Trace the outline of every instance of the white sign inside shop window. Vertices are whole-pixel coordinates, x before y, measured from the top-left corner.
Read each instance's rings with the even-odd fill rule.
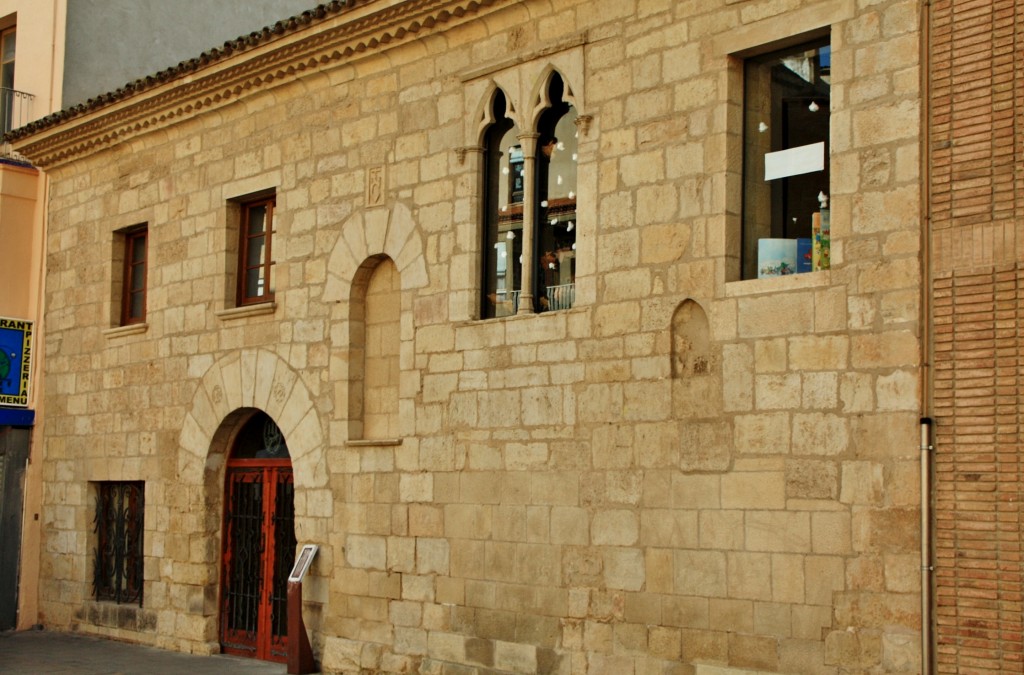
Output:
[[[825,146],[824,141],[811,144],[765,154],[765,181],[809,173],[817,171],[823,171],[825,167]]]

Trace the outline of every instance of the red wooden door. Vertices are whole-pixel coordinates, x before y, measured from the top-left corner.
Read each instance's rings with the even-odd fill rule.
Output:
[[[223,652],[266,660],[285,662],[287,658],[287,577],[294,560],[296,541],[294,531],[294,484],[289,460],[231,460],[227,475],[221,610],[221,641]]]

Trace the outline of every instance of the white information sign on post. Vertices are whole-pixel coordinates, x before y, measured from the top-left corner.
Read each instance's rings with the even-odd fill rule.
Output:
[[[293,567],[288,578],[288,582],[301,583],[311,564],[318,550],[318,545],[312,544],[305,544],[302,548],[297,556]]]

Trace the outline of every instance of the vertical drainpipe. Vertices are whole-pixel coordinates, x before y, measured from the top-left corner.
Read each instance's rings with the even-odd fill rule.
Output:
[[[930,98],[931,64],[930,0],[922,0],[920,20],[921,34],[920,42],[921,150],[921,189],[922,217],[921,242],[921,303],[920,326],[921,339],[920,408],[922,415],[920,422],[920,534],[921,569],[920,576],[921,612],[921,675],[929,675],[933,672],[932,655],[932,585],[933,577],[931,528],[932,474],[932,429],[934,422],[928,414],[931,409],[932,374],[931,367],[932,340],[931,321],[932,276],[931,261],[931,176],[930,172],[931,132],[931,102]]]
[[[922,675],[928,675],[932,672],[931,657],[931,582],[934,569],[931,563],[931,545],[930,528],[931,512],[930,506],[931,498],[931,453],[934,449],[931,440],[932,418],[922,417],[920,421],[920,471],[921,493],[921,558],[921,651]]]

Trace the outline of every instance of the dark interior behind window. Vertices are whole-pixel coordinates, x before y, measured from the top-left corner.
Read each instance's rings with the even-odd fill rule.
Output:
[[[820,210],[819,195],[829,196],[829,136],[831,52],[828,37],[824,39],[749,59],[745,62],[744,81],[743,273],[743,278],[756,278],[758,240],[764,238],[806,238],[811,236],[812,214]],[[808,158],[820,159],[821,168],[811,168]],[[773,170],[766,175],[766,166]]]

